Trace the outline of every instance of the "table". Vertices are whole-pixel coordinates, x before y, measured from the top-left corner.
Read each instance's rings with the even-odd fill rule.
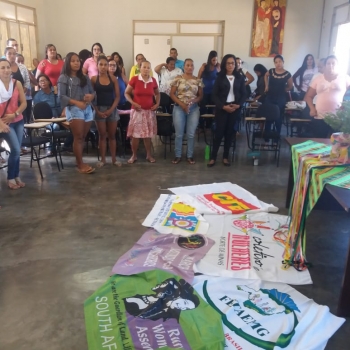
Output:
[[[314,209],[329,210],[340,209],[350,213],[350,190],[327,184],[321,195]],[[337,310],[337,315],[341,317],[350,317],[350,245],[349,245],[346,262],[345,263],[345,268]],[[297,144],[310,140],[326,144],[331,144],[330,139],[314,138],[306,138],[288,137],[284,139],[290,147]],[[286,204],[287,209],[289,207],[293,191],[294,183],[292,160],[291,157],[289,171]]]

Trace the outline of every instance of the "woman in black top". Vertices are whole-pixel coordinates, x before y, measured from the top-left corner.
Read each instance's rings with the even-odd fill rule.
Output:
[[[235,70],[235,65],[236,59],[234,55],[230,54],[225,55],[221,63],[221,70],[214,84],[212,98],[216,107],[215,112],[215,120],[216,124],[214,144],[213,145],[210,162],[206,165],[212,168],[215,164],[218,151],[223,137],[225,138],[224,142],[223,163],[226,166],[230,166],[229,159],[228,161],[229,151],[233,137],[236,132],[235,127],[235,123],[239,120],[240,114],[240,108],[245,101],[246,97],[245,78]]]
[[[285,106],[287,101],[286,96],[286,92],[292,90],[293,86],[293,82],[292,78],[291,73],[284,69],[284,58],[280,55],[276,55],[274,58],[274,62],[275,68],[268,71],[265,75],[265,86],[266,98],[265,103],[270,104],[274,104],[278,106],[280,110],[280,120],[276,123],[277,131],[280,132],[281,130],[284,114]],[[267,122],[265,127],[268,131],[271,127]]]
[[[254,71],[258,78],[257,83],[257,87],[255,91],[254,90],[255,96],[255,100],[257,100],[259,102],[263,103],[265,98],[265,75],[267,72],[267,71],[266,67],[261,64],[256,64],[254,67]]]
[[[98,56],[97,64],[99,75],[91,78],[92,85],[96,93],[96,105],[94,105],[95,113],[95,120],[99,134],[99,152],[102,160],[97,163],[97,167],[103,167],[106,162],[106,140],[108,135],[109,146],[113,165],[121,166],[121,163],[116,160],[116,138],[115,138],[119,116],[117,110],[117,106],[119,102],[120,95],[119,94],[119,86],[116,77],[109,74],[108,67],[108,59],[104,56]]]

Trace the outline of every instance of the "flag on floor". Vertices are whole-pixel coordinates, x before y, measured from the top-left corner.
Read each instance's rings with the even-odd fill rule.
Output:
[[[118,259],[111,272],[115,274],[129,275],[155,269],[161,269],[177,275],[181,277],[191,284],[194,276],[193,265],[205,256],[205,255],[214,244],[213,240],[202,235],[196,234],[187,237],[168,234],[161,234],[151,228],[150,230],[146,231],[131,249]]]
[[[194,266],[195,272],[199,272],[207,275],[232,277],[236,278],[259,279],[268,281],[289,283],[297,285],[304,284],[311,284],[312,282],[308,269],[300,272],[293,268],[289,268],[285,269],[283,263],[283,256],[288,230],[288,217],[282,215],[266,213],[258,213],[256,214],[232,215],[220,216],[222,215],[206,215],[205,217],[210,225],[209,231],[207,236],[214,240],[215,244],[203,258]]]
[[[208,223],[205,220],[194,207],[184,203],[182,196],[168,195],[162,194],[157,201],[149,214],[142,224],[144,227],[151,227],[164,234],[168,234],[170,233],[178,235],[187,236],[198,233],[199,234],[206,234],[209,227]]]
[[[122,349],[126,350],[143,349],[153,349],[222,350],[224,346],[224,337],[220,314],[207,304],[187,282],[179,277],[160,270],[154,270],[131,276],[113,275],[107,282],[85,301],[84,306],[88,345],[90,350]]]
[[[186,198],[182,197],[183,202],[195,208],[200,214],[214,214],[218,215],[227,214],[240,214],[248,212],[252,213],[261,212],[277,212],[278,208],[271,204],[268,204],[260,200],[255,196],[243,188],[229,182],[217,183],[191,186],[172,188],[168,189],[175,194],[181,196],[187,195]]]
[[[304,349],[311,350],[320,350],[324,349],[328,340],[346,320],[339,318],[331,314],[328,307],[319,305],[312,300],[307,298],[291,287],[285,284],[266,282],[256,280],[238,279],[219,277],[196,276],[193,285],[196,291],[221,315],[225,334],[225,349],[240,350],[249,350],[256,349],[275,350],[279,349],[294,350]]]

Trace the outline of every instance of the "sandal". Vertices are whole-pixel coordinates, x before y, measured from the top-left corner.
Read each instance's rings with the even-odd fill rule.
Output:
[[[20,188],[20,186],[14,181],[16,180],[8,180],[8,182],[7,183],[9,188],[13,190],[16,190]]]
[[[155,163],[156,161],[154,158],[150,157],[145,159],[150,163]]]
[[[25,183],[21,181],[22,180],[18,177],[16,177],[15,180],[16,184],[21,188],[24,188],[25,187]]]
[[[179,164],[177,163],[181,162],[182,158],[181,160],[181,157],[175,157],[172,162],[174,164]]]
[[[104,162],[100,161],[98,161],[96,165],[97,168],[101,168],[106,164]]]
[[[224,166],[229,167],[231,165],[227,159],[224,159],[223,162]]]
[[[112,163],[115,167],[116,166],[121,167],[122,165],[122,163],[116,160],[116,161]]]
[[[216,162],[215,160],[209,160],[211,161],[207,164],[207,168],[208,166],[209,168],[215,166]]]
[[[88,168],[81,169],[77,168],[78,172],[82,174],[89,174],[93,173],[96,169],[91,167],[86,167]]]
[[[187,157],[187,162],[192,165],[195,164],[195,160],[191,157],[189,157],[188,159]]]

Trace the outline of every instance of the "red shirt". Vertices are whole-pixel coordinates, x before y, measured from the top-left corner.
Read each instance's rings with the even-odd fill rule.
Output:
[[[58,60],[58,64],[54,64],[50,63],[46,58],[39,63],[38,67],[40,71],[40,72],[45,74],[49,77],[51,82],[53,86],[56,86],[59,77],[64,63],[63,60]],[[46,65],[44,67],[40,64],[43,63]]]
[[[141,106],[142,109],[149,110],[154,104],[153,98],[155,94],[154,90],[158,88],[157,82],[154,78],[150,77],[148,81],[144,82],[140,73],[140,75],[134,77],[129,81],[129,85],[133,88],[133,95],[134,93],[133,101]]]

